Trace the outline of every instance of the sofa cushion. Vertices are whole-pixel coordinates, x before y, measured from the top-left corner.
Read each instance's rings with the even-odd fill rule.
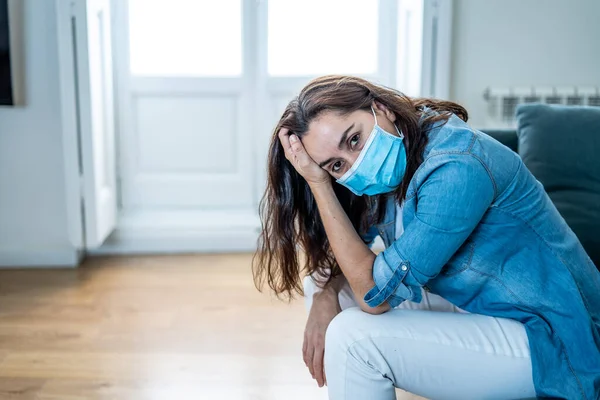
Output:
[[[515,152],[518,152],[518,138],[515,130],[495,129],[484,129],[482,132],[490,136],[498,141],[508,147]]]
[[[584,107],[535,104],[527,104],[517,107],[519,153],[527,167],[543,185],[549,196],[563,217],[579,239],[596,266],[600,268],[600,107]]]

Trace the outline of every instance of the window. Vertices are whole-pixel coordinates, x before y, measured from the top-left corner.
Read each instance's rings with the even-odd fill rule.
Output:
[[[195,1],[187,0],[129,0],[130,67],[132,75],[157,76],[239,76],[242,72],[242,0]]]
[[[272,76],[295,76],[318,75],[331,73],[344,74],[373,74],[377,72],[378,48],[378,0],[305,0],[301,1],[281,0],[268,0],[268,73]]]

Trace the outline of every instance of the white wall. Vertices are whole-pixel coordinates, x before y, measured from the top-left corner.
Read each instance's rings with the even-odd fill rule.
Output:
[[[486,104],[483,98],[483,92],[487,86],[505,87],[510,86],[549,85],[600,85],[600,0],[454,0],[454,11],[452,51],[451,98],[467,108],[471,116],[471,126],[482,127],[485,119],[484,115]]]
[[[12,108],[0,107],[0,266],[41,265],[73,265],[76,261],[76,253],[68,238],[60,113],[58,71],[58,59],[55,2],[50,0],[20,0],[24,2],[23,10],[24,56],[25,70],[24,74],[25,86],[24,107]]]

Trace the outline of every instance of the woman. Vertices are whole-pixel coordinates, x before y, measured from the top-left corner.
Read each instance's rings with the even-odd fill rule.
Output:
[[[600,275],[575,236],[558,213],[541,186],[511,150],[467,125],[466,109],[452,102],[410,98],[396,91],[354,77],[328,76],[311,81],[287,107],[275,130],[269,152],[268,185],[261,206],[263,229],[253,268],[258,289],[266,282],[275,293],[289,296],[304,291],[310,309],[303,350],[304,360],[320,386],[327,382],[330,399],[395,399],[394,386],[426,397],[468,399],[542,397],[591,400],[600,398]],[[376,235],[382,236],[386,250],[377,255],[368,247]],[[310,275],[301,286],[301,272]]]

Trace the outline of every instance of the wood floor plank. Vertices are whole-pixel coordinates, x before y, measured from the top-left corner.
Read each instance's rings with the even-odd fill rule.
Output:
[[[267,294],[259,294],[252,283],[249,254],[189,255],[91,258],[76,270],[0,270],[0,399],[21,400],[144,399],[250,399],[254,400],[295,399],[327,399],[326,390],[318,388],[302,362],[301,353],[302,336],[306,315],[302,301],[284,303]],[[400,399],[418,399],[407,394],[401,394]]]
[[[37,395],[41,390],[46,382],[46,379],[13,377],[9,378],[4,377],[0,377],[0,399],[7,400],[37,400]]]

